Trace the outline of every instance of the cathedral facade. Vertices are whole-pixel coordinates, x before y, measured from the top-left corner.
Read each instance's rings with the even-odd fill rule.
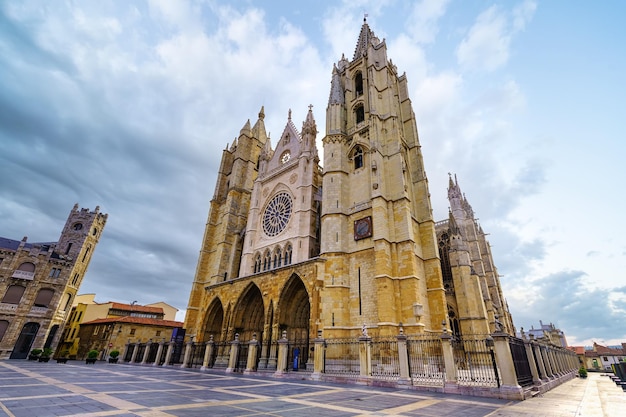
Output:
[[[238,336],[242,343],[255,338],[261,342],[261,363],[269,356],[268,347],[285,334],[289,340],[313,340],[321,330],[324,338],[356,337],[365,331],[371,336],[397,335],[402,326],[406,334],[440,334],[443,328],[485,334],[500,328],[509,331],[513,327],[503,298],[494,310],[493,297],[502,295],[492,262],[483,267],[482,256],[490,255],[484,234],[469,246],[453,247],[460,255],[443,265],[439,252],[442,248],[453,250],[449,240],[441,247],[442,236],[433,217],[415,117],[409,97],[407,79],[388,58],[385,41],[380,41],[364,21],[352,60],[342,57],[333,67],[326,117],[322,168],[316,145],[318,127],[310,106],[299,131],[289,112],[285,126],[274,147],[265,131],[263,107],[253,125],[248,120],[235,140],[223,153],[185,319],[186,332],[200,341],[228,342]],[[454,238],[465,239],[468,235],[453,228]],[[455,281],[452,290],[444,285],[448,275]],[[448,222],[441,222],[441,229],[448,227]],[[465,303],[456,300],[472,298]]]

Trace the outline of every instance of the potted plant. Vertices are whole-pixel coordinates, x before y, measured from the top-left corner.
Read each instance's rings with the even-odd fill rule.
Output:
[[[587,371],[585,367],[583,366],[582,365],[579,369],[578,374],[581,378],[587,378]]]
[[[53,350],[50,348],[44,348],[39,357],[38,361],[41,362],[48,362],[50,359],[51,354],[52,356]]]
[[[29,355],[28,360],[38,360],[42,352],[42,349],[32,349]]]
[[[118,359],[120,352],[117,350],[112,350],[109,354],[109,363],[117,363],[119,358]]]
[[[87,355],[86,364],[95,364],[97,360],[97,357],[99,353],[97,350],[90,350]]]
[[[57,363],[67,363],[69,351],[67,350],[62,350],[59,355],[61,355],[56,358]]]

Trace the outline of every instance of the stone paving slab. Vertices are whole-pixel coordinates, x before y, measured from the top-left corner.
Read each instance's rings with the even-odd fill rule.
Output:
[[[256,416],[289,417],[320,416],[341,417],[390,416],[423,416],[502,417],[521,416],[626,417],[626,394],[607,377],[591,373],[589,378],[572,380],[543,395],[521,402],[446,394],[434,392],[309,381],[298,379],[280,379],[265,375],[226,374],[221,370],[200,371],[196,369],[101,363],[87,366],[83,362],[71,361],[66,364],[43,363],[20,360],[0,361],[0,417],[90,416],[95,417],[115,416],[130,417]]]

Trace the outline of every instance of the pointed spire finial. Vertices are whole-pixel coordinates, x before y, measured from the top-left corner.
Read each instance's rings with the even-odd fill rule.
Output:
[[[366,13],[365,12],[363,22],[366,23],[367,21],[368,14]]]
[[[289,109],[288,114],[288,120],[291,121],[292,115],[292,111],[293,110]]]
[[[262,106],[258,115],[259,119],[263,120],[265,116],[264,110],[264,106]]]
[[[311,104],[307,107],[309,107],[309,112],[312,112],[313,105]]]

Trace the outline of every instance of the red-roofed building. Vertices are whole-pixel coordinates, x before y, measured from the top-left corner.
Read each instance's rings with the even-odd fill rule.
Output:
[[[174,328],[183,327],[183,323],[175,321],[175,316],[178,309],[163,302],[144,305],[138,305],[135,300],[130,304],[114,302],[99,303],[95,301],[95,294],[84,294],[76,297],[76,300],[64,329],[57,353],[58,355],[82,359],[88,351],[94,349],[101,352],[102,359],[106,359],[107,354],[112,350],[122,351],[129,338],[133,342],[153,340],[161,340],[165,337],[168,342]]]
[[[620,347],[607,347],[594,342],[593,348],[589,351],[582,346],[568,347],[568,349],[575,351],[579,358],[581,365],[584,364],[585,368],[589,370],[604,371],[611,371],[611,364],[626,360],[626,343],[622,343]]]

